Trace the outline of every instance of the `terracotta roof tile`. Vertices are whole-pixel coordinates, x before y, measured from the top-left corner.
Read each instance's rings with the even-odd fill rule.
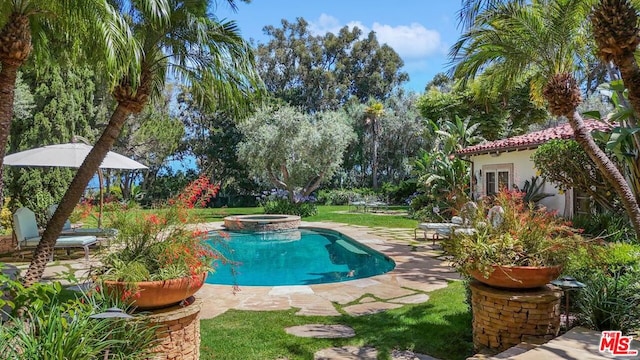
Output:
[[[530,149],[534,148],[550,140],[557,139],[568,139],[573,138],[573,131],[570,124],[566,123],[554,127],[526,134],[504,139],[489,142],[485,142],[477,145],[467,147],[457,152],[458,155],[477,155],[498,152],[503,152]],[[585,124],[590,131],[598,130],[599,131],[605,131],[610,130],[612,126],[604,122],[593,120],[584,120]]]

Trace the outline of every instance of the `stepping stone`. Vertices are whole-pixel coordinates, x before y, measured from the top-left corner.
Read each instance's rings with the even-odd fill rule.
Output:
[[[403,351],[395,350],[393,350],[391,358],[393,360],[438,360],[438,359],[427,355],[415,353],[411,351],[407,350]]]
[[[354,305],[343,308],[344,311],[353,316],[358,316],[374,314],[385,311],[390,309],[394,309],[403,306],[400,304],[387,303],[377,302],[367,303]]]
[[[310,324],[307,325],[297,326],[286,328],[285,331],[289,334],[300,337],[315,338],[349,338],[355,336],[355,331],[350,327],[343,325]]]
[[[414,295],[408,296],[387,300],[390,302],[398,303],[403,304],[418,304],[426,302],[429,300],[429,296],[425,294],[416,294]]]
[[[377,351],[375,348],[369,347],[343,346],[345,347],[337,347],[324,349],[317,351],[314,355],[314,360],[377,360]]]
[[[340,347],[328,348],[320,350],[314,354],[314,360],[373,360],[377,359],[378,351],[372,347],[365,347],[346,346]],[[419,354],[409,351],[403,351],[393,350],[391,357],[392,360],[438,360],[438,359],[427,355]]]

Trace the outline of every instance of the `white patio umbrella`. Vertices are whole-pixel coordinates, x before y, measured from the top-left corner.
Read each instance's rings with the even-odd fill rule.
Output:
[[[49,145],[12,154],[5,156],[4,161],[4,165],[27,167],[66,167],[79,168],[92,148],[90,145],[79,143],[67,143],[63,144]],[[148,169],[148,167],[140,163],[125,156],[109,151],[99,168],[102,169],[121,169],[125,170]],[[101,223],[103,206],[103,180],[101,171],[98,171],[100,186],[100,205],[98,223],[98,227],[101,227]]]
[[[79,168],[86,157],[93,147],[80,143],[67,143],[63,144],[49,145],[20,152],[8,155],[4,159],[4,165],[31,167],[70,167]],[[147,169],[148,167],[138,162],[127,157],[111,151],[109,151],[100,166],[101,169],[122,169],[126,170],[143,169]]]

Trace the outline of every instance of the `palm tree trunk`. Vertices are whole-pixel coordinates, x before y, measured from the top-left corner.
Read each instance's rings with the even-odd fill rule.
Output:
[[[6,152],[7,145],[13,114],[13,109],[16,79],[19,66],[8,64],[10,63],[2,63],[0,70],[0,207],[4,203],[3,188],[3,162]]]
[[[617,167],[597,145],[590,134],[589,130],[585,127],[584,122],[580,114],[576,110],[572,115],[567,117],[573,129],[575,139],[582,147],[598,168],[605,179],[612,185],[619,196],[636,232],[636,236],[640,238],[640,210],[635,195],[624,177]]]
[[[35,251],[34,255],[24,279],[23,284],[27,287],[31,286],[42,278],[46,265],[50,257],[53,252],[56,240],[61,232],[65,222],[69,217],[82,196],[91,178],[95,175],[107,153],[119,135],[123,126],[131,112],[126,106],[119,104],[112,115],[108,124],[99,139],[93,147],[78,170],[68,189],[50,220]]]
[[[377,119],[373,119],[372,127],[373,131],[372,132],[373,150],[372,157],[372,186],[375,191],[378,187],[377,177],[378,169],[378,135],[376,127],[377,125]]]
[[[31,51],[31,31],[29,18],[22,13],[12,12],[4,25],[0,30],[0,139],[0,207],[4,202],[2,177],[3,160],[5,155],[13,113],[15,86],[18,69],[22,66],[28,57]]]

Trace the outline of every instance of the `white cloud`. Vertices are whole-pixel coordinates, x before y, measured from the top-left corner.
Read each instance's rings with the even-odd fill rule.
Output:
[[[381,43],[386,43],[390,46],[403,57],[412,58],[423,57],[441,53],[443,48],[440,35],[438,31],[428,29],[417,23],[413,23],[408,26],[402,25],[394,27],[377,23],[373,23],[373,29],[376,33],[377,37]]]
[[[435,30],[429,29],[418,23],[412,23],[409,25],[392,26],[375,22],[370,28],[359,21],[350,21],[346,25],[351,28],[356,26],[362,30],[365,37],[372,29],[375,33],[380,43],[385,43],[392,47],[404,60],[427,57],[435,55],[439,56],[446,53],[446,47],[443,43],[439,32]],[[328,32],[337,33],[343,26],[338,19],[330,15],[322,13],[317,21],[310,21],[310,30],[313,35],[322,35]]]

